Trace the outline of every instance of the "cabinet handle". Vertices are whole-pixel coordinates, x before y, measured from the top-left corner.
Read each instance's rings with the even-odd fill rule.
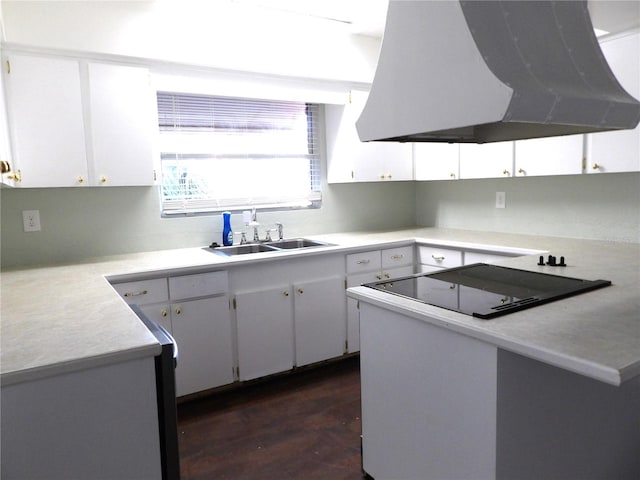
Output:
[[[80,176],[77,178],[77,182],[81,184],[84,183],[85,180],[84,179],[82,176]]]
[[[437,261],[441,261],[445,260],[445,256],[444,255],[440,255],[432,254],[432,258]]]
[[[364,260],[359,260],[358,259],[357,264],[369,264],[370,262],[370,260],[368,259],[362,259]]]
[[[450,178],[454,179],[456,178],[456,174],[452,172],[449,174]]]
[[[175,313],[179,315],[181,314],[181,307],[176,307],[175,309]]]
[[[455,284],[451,284],[449,287],[450,290],[454,290],[456,287],[456,285]]]
[[[404,254],[395,254],[397,255],[392,255],[391,258],[393,260],[399,260],[403,258],[404,258]]]
[[[384,278],[388,279],[392,278],[391,277],[389,273],[384,273]]]
[[[21,182],[22,180],[22,175],[20,170],[18,170],[13,174],[9,175],[8,178],[17,182]]]
[[[384,277],[383,276],[379,274],[380,275],[376,275],[376,277],[379,281],[380,280]]]
[[[502,171],[503,175],[507,176],[511,175],[510,174],[509,170],[506,169]]]
[[[106,184],[107,180],[106,176],[101,176],[100,178],[100,182],[104,184],[105,182]]]
[[[2,174],[9,173],[11,170],[10,163],[7,161],[0,161],[0,173]]]
[[[595,170],[600,170],[600,168],[601,168],[599,164],[595,163],[592,165],[592,169]]]
[[[523,168],[519,168],[518,171],[518,173],[523,175],[527,173],[526,172]]]
[[[297,288],[299,289],[297,290],[300,295],[302,295],[304,292],[305,291],[301,288]]]
[[[11,67],[10,62],[11,61],[7,60],[6,61],[7,74],[10,74],[11,72]]]
[[[284,290],[286,291],[283,291],[283,295],[286,297],[290,296],[289,295],[289,291],[288,290]]]
[[[163,317],[167,317],[168,313],[167,309],[163,309],[162,311],[161,309],[161,316]]]
[[[124,295],[124,297],[132,297],[144,295],[148,294],[148,291],[146,290],[141,290],[143,291],[133,292],[126,292]]]

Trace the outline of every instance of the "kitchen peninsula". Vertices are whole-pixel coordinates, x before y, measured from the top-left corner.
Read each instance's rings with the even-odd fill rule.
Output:
[[[593,244],[594,250],[571,251],[569,267],[538,266],[534,256],[505,259],[499,265],[532,271],[589,279],[612,279],[613,286],[488,320],[481,319],[367,287],[351,288],[346,295],[359,301],[360,318],[363,440],[363,469],[374,478],[539,479],[634,479],[640,477],[640,373],[637,359],[640,352],[640,298],[638,291],[640,256],[637,244],[616,252],[610,246]]]
[[[370,307],[398,317],[413,319],[420,328],[433,328],[444,334],[460,337],[464,355],[458,360],[471,359],[478,345],[500,351],[487,355],[496,357],[498,365],[521,366],[539,362],[543,380],[546,367],[558,369],[614,392],[629,391],[628,398],[637,405],[640,376],[640,300],[637,294],[640,271],[640,246],[633,244],[430,228],[414,228],[400,231],[339,233],[309,237],[334,245],[291,252],[263,253],[225,257],[197,248],[140,253],[92,259],[73,264],[7,269],[2,272],[2,392],[3,398],[2,473],[8,475],[24,455],[17,453],[33,447],[32,438],[15,436],[26,432],[50,439],[41,430],[47,426],[19,425],[16,420],[27,422],[28,418],[15,416],[13,406],[28,409],[35,400],[12,404],[5,402],[5,396],[38,381],[52,385],[69,375],[88,373],[84,381],[92,382],[92,373],[104,368],[140,364],[140,372],[147,372],[149,360],[157,353],[158,345],[109,283],[192,275],[224,270],[229,272],[231,293],[240,290],[239,282],[248,275],[235,275],[243,269],[264,267],[264,276],[271,280],[281,264],[290,264],[306,259],[325,264],[323,258],[339,256],[339,283],[345,284],[347,255],[369,251],[426,245],[454,251],[480,251],[525,256],[496,260],[504,264],[524,268],[537,268],[534,251],[566,256],[568,275],[589,279],[604,278],[614,282],[611,287],[488,322],[477,323],[458,314],[424,306],[422,312],[402,303],[392,306],[387,299],[377,299],[360,288],[350,289],[348,295],[359,299],[363,319]],[[481,405],[488,409],[490,384],[486,376],[471,375],[472,395],[465,397],[471,406]],[[395,347],[391,351],[379,350],[375,356],[389,362],[402,357],[404,348]],[[412,374],[419,374],[421,363],[404,364],[399,380],[411,381]],[[363,329],[362,362],[369,358],[368,329]],[[497,441],[490,428],[482,435],[488,449]],[[402,453],[395,446],[384,454],[390,461]],[[453,425],[444,426],[451,439],[460,438]],[[411,398],[395,392],[408,412]],[[637,435],[638,425],[631,420],[629,435]],[[367,433],[365,429],[365,470],[368,466]],[[472,420],[471,407],[460,417]],[[545,392],[547,385],[531,382]],[[505,362],[515,357],[523,362]],[[509,378],[518,379],[517,370]]]

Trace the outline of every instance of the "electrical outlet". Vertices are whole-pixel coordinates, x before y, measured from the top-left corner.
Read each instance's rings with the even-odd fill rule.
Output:
[[[506,192],[496,192],[496,201],[495,208],[499,208],[503,209],[506,208]]]
[[[32,232],[41,230],[40,217],[39,210],[29,210],[27,211],[22,211],[24,232]]]

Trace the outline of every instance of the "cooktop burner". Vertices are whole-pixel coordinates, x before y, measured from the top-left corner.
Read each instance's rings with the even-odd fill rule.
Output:
[[[489,319],[611,285],[609,280],[596,280],[592,281],[481,263],[477,263],[460,267],[367,284],[365,286],[371,288],[484,319]]]

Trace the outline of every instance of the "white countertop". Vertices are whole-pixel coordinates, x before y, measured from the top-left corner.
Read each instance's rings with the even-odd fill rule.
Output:
[[[92,259],[73,264],[7,269],[1,274],[2,310],[0,370],[2,384],[6,385],[85,368],[158,354],[159,345],[126,304],[111,287],[106,278],[122,280],[172,274],[190,273],[257,262],[275,261],[284,257],[313,255],[330,251],[345,253],[383,244],[390,245],[417,240],[429,243],[487,249],[486,246],[537,249],[567,257],[566,275],[589,279],[606,278],[615,284],[583,298],[576,297],[486,322],[425,305],[413,312],[414,307],[395,303],[395,307],[421,317],[427,314],[441,324],[527,354],[548,351],[552,360],[565,359],[566,368],[615,384],[640,374],[640,245],[445,229],[417,228],[390,232],[358,232],[308,236],[337,245],[297,251],[223,257],[198,248],[139,253]],[[529,269],[535,263],[531,256],[506,260],[508,265]],[[358,288],[352,295],[389,305],[389,301]]]

